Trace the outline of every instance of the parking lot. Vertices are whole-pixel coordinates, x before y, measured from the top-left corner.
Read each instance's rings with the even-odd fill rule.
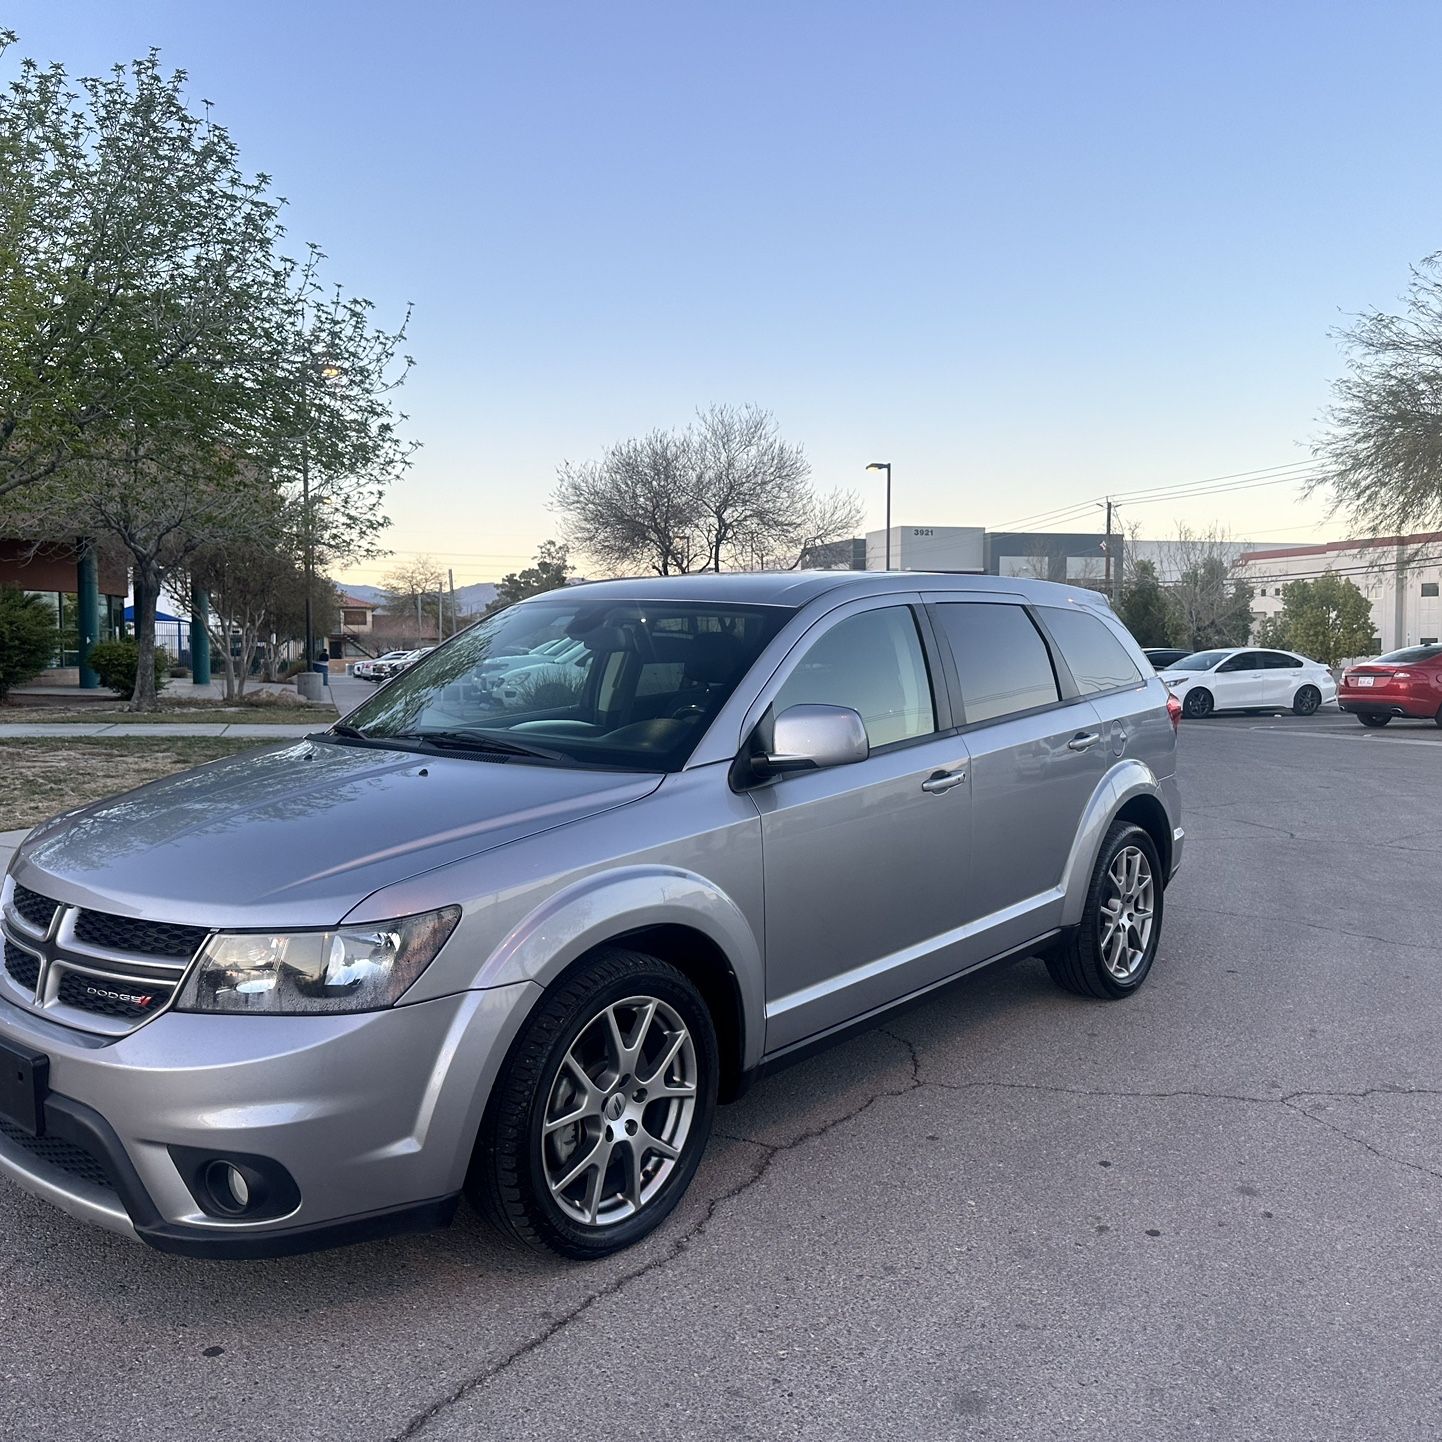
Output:
[[[509,1250],[466,1213],[450,1232],[281,1261],[201,1264],[158,1254],[86,1227],[0,1182],[1,1437],[40,1439],[489,1438],[600,1442],[637,1437],[944,1439],[1435,1438],[1442,1432],[1442,1379],[1436,1366],[1442,1306],[1442,1073],[1437,820],[1442,799],[1442,730],[1402,722],[1375,733],[1334,712],[1307,719],[1232,716],[1182,726],[1187,863],[1170,893],[1160,959],[1143,993],[1123,1005],[1088,1004],[1056,991],[1034,959],[980,974],[876,1031],[768,1080],[720,1116],[710,1156],[676,1218],[638,1250],[583,1267]]]

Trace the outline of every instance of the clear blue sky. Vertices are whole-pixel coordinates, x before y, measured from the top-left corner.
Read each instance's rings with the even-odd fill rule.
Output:
[[[291,234],[324,244],[336,275],[393,319],[413,299],[416,372],[405,401],[425,450],[392,504],[392,545],[449,561],[460,585],[511,569],[556,527],[544,504],[558,463],[653,426],[684,423],[698,403],[755,401],[810,454],[818,481],[863,489],[880,526],[880,484],[861,469],[872,458],[894,462],[897,522],[994,525],[1079,498],[1302,460],[1339,359],[1327,332],[1342,312],[1396,300],[1410,262],[1441,246],[1442,5],[1428,3],[933,3],[776,0],[374,4],[364,0],[226,4],[10,0],[21,52],[87,72],[157,45],[291,201]],[[1310,540],[1324,512],[1282,485],[1208,501],[1134,508],[1149,535],[1219,516],[1238,536]]]

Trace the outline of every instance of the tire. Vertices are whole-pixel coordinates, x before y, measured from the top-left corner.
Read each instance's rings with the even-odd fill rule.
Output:
[[[1389,715],[1379,714],[1357,713],[1357,719],[1362,725],[1369,728],[1378,729],[1387,725],[1393,717]],[[1437,724],[1442,725],[1442,718]]]
[[[1080,924],[1059,940],[1044,960],[1055,984],[1078,995],[1116,1001],[1134,994],[1144,982],[1154,962],[1162,927],[1164,903],[1163,874],[1155,846],[1148,832],[1127,821],[1115,821],[1104,838],[1088,890]],[[1148,928],[1125,926],[1118,951],[1113,949],[1106,915],[1119,899],[1125,904],[1127,886],[1115,875],[1128,876],[1138,854],[1143,864],[1140,879],[1148,881]]]
[[[1434,717],[1434,722],[1438,728],[1442,728],[1442,706],[1440,706]]]
[[[581,1259],[600,1258],[633,1244],[657,1228],[675,1207],[693,1179],[713,1123],[720,1060],[713,1021],[699,991],[680,971],[655,957],[615,947],[596,952],[560,979],[538,1003],[510,1049],[488,1104],[466,1184],[471,1200],[505,1235],[531,1247]],[[628,1138],[640,1134],[650,1144],[639,1147]],[[585,1160],[600,1153],[603,1158],[587,1168]]]
[[[1190,719],[1199,719],[1210,715],[1214,708],[1214,698],[1210,691],[1201,686],[1188,691],[1183,700],[1183,716]]]
[[[1309,716],[1315,714],[1321,703],[1320,691],[1316,687],[1309,684],[1300,687],[1295,696],[1292,705],[1293,713],[1299,716]]]

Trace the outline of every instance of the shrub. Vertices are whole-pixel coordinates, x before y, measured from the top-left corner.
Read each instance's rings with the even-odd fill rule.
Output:
[[[138,658],[138,645],[133,639],[99,642],[91,647],[90,664],[97,674],[103,686],[121,696],[129,697],[134,691]],[[156,691],[163,689],[170,663],[164,648],[155,647],[155,658]]]
[[[53,614],[40,597],[30,596],[16,587],[0,585],[0,701],[4,700],[12,686],[28,681],[50,661],[58,645],[58,634]]]
[[[523,672],[515,682],[515,708],[530,711],[567,709],[576,705],[584,687],[585,675],[576,669],[555,667]]]
[[[176,664],[168,667],[168,674],[171,679],[185,679],[190,677],[192,673],[188,667]]]

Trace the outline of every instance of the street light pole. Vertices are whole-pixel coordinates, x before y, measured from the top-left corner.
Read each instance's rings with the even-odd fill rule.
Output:
[[[885,570],[890,571],[891,564],[891,462],[882,463],[878,462],[868,464],[867,471],[884,470],[886,475],[885,532]]]

